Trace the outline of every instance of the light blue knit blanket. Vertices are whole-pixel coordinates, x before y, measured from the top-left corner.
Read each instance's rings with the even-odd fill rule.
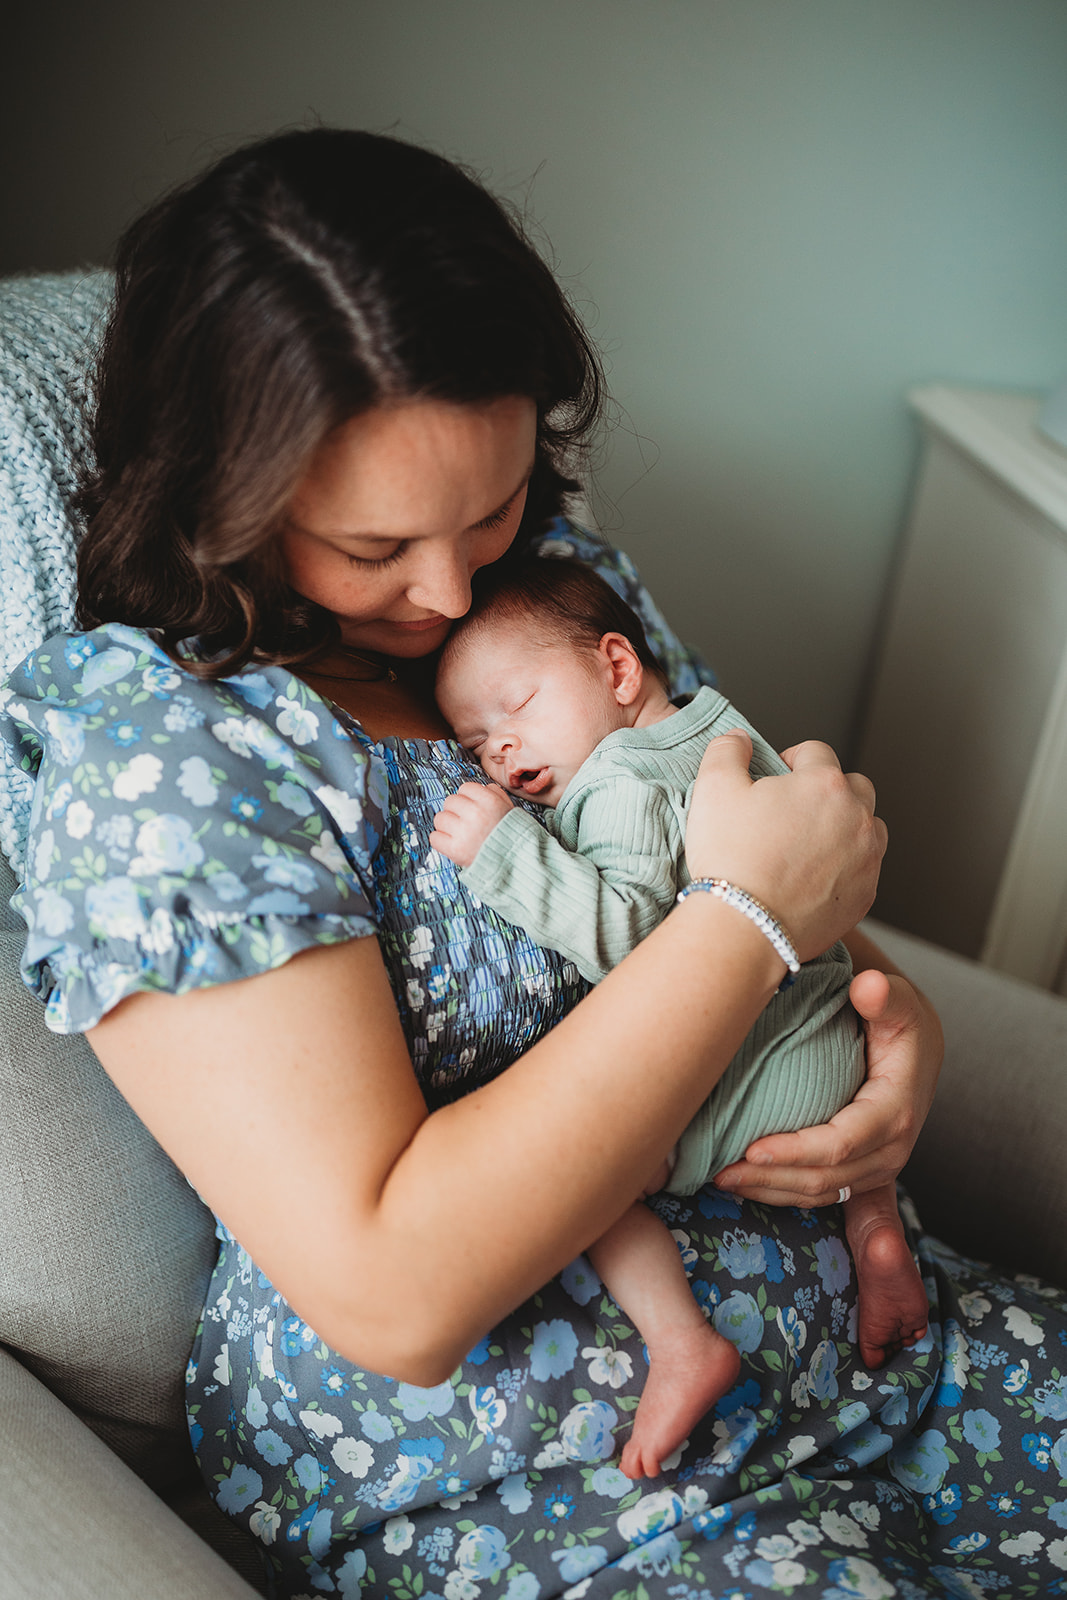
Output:
[[[95,349],[105,321],[113,285],[111,273],[94,269],[59,275],[41,275],[0,281],[0,679],[49,636],[73,625],[75,589],[75,551],[79,528],[71,502],[86,455],[89,387]],[[32,776],[21,770],[15,748],[0,740],[0,848],[20,874],[24,858],[34,784]]]

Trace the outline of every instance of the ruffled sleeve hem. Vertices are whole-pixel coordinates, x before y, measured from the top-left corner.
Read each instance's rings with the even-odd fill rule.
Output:
[[[87,1032],[126,997],[139,992],[183,993],[230,982],[278,968],[306,949],[374,935],[377,928],[367,916],[323,913],[315,916],[257,915],[180,916],[157,906],[136,939],[114,938],[96,941],[90,949],[36,932],[29,935],[22,965],[23,980],[45,1004],[47,1027],[57,1033]]]

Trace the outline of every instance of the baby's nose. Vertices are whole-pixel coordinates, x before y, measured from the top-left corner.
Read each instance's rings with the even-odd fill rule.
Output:
[[[516,736],[508,731],[493,734],[489,741],[489,747],[492,757],[497,760],[501,760],[504,756],[518,747],[519,742]]]

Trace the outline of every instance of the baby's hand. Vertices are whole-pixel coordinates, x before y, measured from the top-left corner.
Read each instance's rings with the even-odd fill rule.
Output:
[[[513,802],[502,788],[495,784],[485,785],[468,782],[463,784],[455,794],[448,797],[434,819],[434,830],[430,835],[430,843],[433,848],[459,866],[470,866],[481,846],[500,820],[513,808]]]

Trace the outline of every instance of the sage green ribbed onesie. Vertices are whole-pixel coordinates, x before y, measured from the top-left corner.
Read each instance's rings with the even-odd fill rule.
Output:
[[[781,759],[721,694],[705,686],[685,707],[647,728],[617,730],[601,742],[571,780],[555,809],[544,812],[543,825],[517,806],[496,825],[461,878],[480,899],[541,943],[571,958],[584,976],[596,983],[661,921],[690,877],[684,863],[684,826],[691,789],[704,750],[713,737],[741,727],[753,737],[753,778],[786,771]],[[843,943],[802,967],[794,985],[773,997],[700,1112],[682,1136],[669,1190],[692,1194],[760,1136],[823,1123],[853,1097],[866,1072],[861,1027],[847,997],[852,967]]]

